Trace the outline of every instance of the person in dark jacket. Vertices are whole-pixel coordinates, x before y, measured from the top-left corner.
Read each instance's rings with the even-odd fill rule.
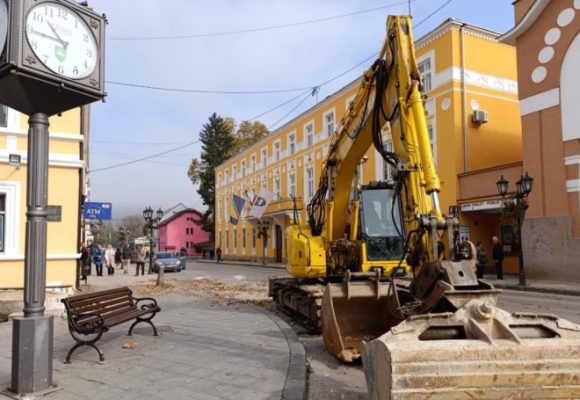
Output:
[[[86,245],[82,245],[81,252],[81,269],[82,279],[85,280],[88,275],[91,275],[91,250]]]
[[[93,250],[92,257],[95,265],[97,276],[103,276],[103,265],[104,251],[100,245],[97,245]]]
[[[492,240],[493,242],[493,258],[495,265],[497,277],[498,280],[503,280],[503,261],[504,257],[502,244],[499,242],[499,238],[497,236],[493,236]]]
[[[485,265],[486,267],[488,260],[488,258],[482,243],[481,242],[477,242],[477,265],[476,263],[477,277],[480,279],[484,278]]]

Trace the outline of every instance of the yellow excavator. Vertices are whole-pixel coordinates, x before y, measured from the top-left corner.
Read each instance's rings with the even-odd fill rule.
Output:
[[[387,21],[387,36],[378,58],[364,74],[354,101],[334,133],[324,163],[317,192],[307,207],[308,221],[301,224],[296,211],[295,223],[287,229],[288,270],[292,278],[272,278],[268,290],[275,301],[321,329],[326,349],[345,363],[362,358],[370,399],[580,399],[580,326],[552,315],[507,312],[496,307],[499,290],[475,275],[476,251],[470,242],[459,245],[457,218],[441,215],[438,197],[441,188],[433,157],[427,128],[420,76],[414,53],[411,18],[407,16],[390,16]],[[357,167],[372,144],[393,171],[392,180],[356,185]],[[392,150],[385,145],[386,138],[392,142]]]

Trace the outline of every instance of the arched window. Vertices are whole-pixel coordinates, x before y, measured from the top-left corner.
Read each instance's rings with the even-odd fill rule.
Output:
[[[573,41],[567,51],[563,60],[560,79],[561,96],[562,133],[564,141],[576,139],[580,139],[580,113],[577,112],[580,108],[580,34],[578,34]]]

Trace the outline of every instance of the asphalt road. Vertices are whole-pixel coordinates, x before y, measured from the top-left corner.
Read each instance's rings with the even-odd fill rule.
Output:
[[[362,400],[367,398],[367,391],[361,364],[347,365],[341,364],[332,356],[325,352],[323,342],[319,335],[311,335],[298,324],[294,324],[287,316],[280,315],[293,326],[305,348],[309,363],[308,400]],[[516,311],[546,314],[553,314],[580,324],[580,297],[542,293],[515,291],[505,290],[499,298],[499,307],[511,312]],[[286,272],[282,269],[190,262],[186,271],[180,273],[189,276],[226,280],[267,280],[269,276],[287,276]]]

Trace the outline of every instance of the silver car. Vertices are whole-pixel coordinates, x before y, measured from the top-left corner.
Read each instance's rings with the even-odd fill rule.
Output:
[[[178,255],[180,254],[173,252],[158,252],[155,258],[152,270],[157,273],[159,269],[162,265],[164,267],[164,271],[169,272],[179,272],[185,268],[185,260]]]

